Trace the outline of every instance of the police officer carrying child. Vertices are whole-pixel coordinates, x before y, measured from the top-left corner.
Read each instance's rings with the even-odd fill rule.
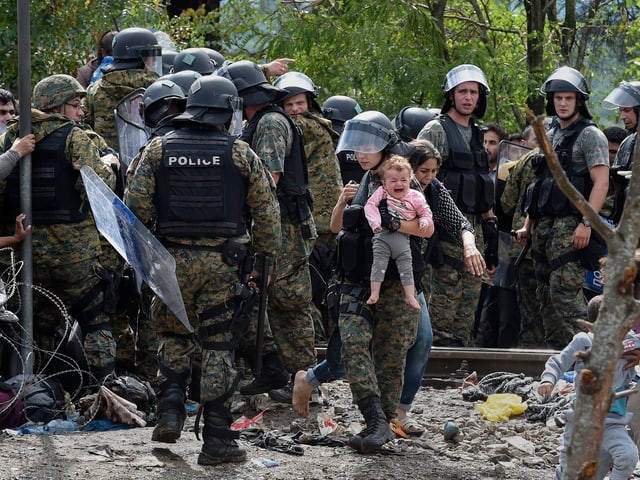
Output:
[[[258,277],[267,273],[253,271],[252,250],[259,256],[274,255],[280,247],[281,231],[275,185],[259,159],[246,143],[227,133],[235,113],[241,107],[236,89],[231,81],[215,76],[206,76],[195,81],[188,92],[186,111],[174,119],[175,130],[152,140],[145,148],[125,194],[125,201],[142,222],[153,227],[155,234],[176,258],[176,272],[189,319],[195,330],[194,335],[156,298],[153,303],[151,316],[160,337],[158,361],[162,382],[158,410],[158,421],[151,440],[172,443],[180,437],[185,417],[185,391],[189,381],[193,353],[198,341],[202,350],[201,397],[204,444],[197,461],[200,465],[243,461],[247,454],[234,442],[238,435],[229,428],[232,420],[229,406],[239,378],[234,366],[234,349],[246,326],[236,319],[247,320],[247,303],[253,293],[245,284],[246,276]],[[247,230],[251,222],[251,237]]]

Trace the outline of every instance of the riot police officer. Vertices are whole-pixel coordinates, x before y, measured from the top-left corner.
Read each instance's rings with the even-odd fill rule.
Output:
[[[274,255],[279,251],[281,235],[278,204],[273,181],[257,156],[248,145],[227,132],[240,105],[236,88],[229,80],[215,76],[205,76],[195,81],[188,94],[185,112],[173,119],[175,130],[152,140],[145,148],[125,195],[125,201],[140,220],[149,225],[154,224],[154,234],[165,244],[176,260],[176,272],[189,319],[195,330],[195,336],[156,298],[152,305],[152,320],[160,338],[158,364],[162,380],[157,422],[151,440],[172,443],[180,436],[185,417],[185,391],[189,381],[192,356],[197,344],[202,348],[201,399],[204,420],[203,447],[197,462],[204,465],[243,461],[247,454],[236,444],[237,433],[230,430],[231,416],[229,408],[239,377],[233,365],[234,351],[250,317],[252,291],[245,285],[245,276],[258,277],[269,273],[252,271],[251,250],[258,255]],[[247,230],[251,222],[251,237]]]
[[[638,121],[640,117],[640,81],[629,82],[623,81],[603,101],[603,107],[610,109],[618,109],[626,130],[629,134],[621,143],[612,166],[612,173],[611,178],[614,188],[614,205],[611,219],[615,224],[619,223],[626,197],[626,190],[628,186],[628,180],[624,177],[617,174],[618,171],[628,171],[632,169],[633,153],[636,141]]]
[[[498,243],[497,220],[493,212],[495,189],[490,173],[488,157],[484,145],[484,136],[473,120],[484,116],[489,88],[486,78],[481,69],[474,65],[464,64],[451,69],[447,74],[443,86],[444,102],[440,116],[426,124],[417,138],[430,140],[442,156],[442,164],[437,177],[451,193],[456,205],[467,218],[475,231],[476,243],[485,246],[484,253],[487,266],[490,270],[497,265],[497,251]],[[428,306],[434,330],[434,346],[472,346],[472,336],[475,319],[475,311],[481,288],[480,279],[467,271],[464,261],[468,254],[463,247],[457,245],[455,239],[439,234],[437,241],[442,253],[437,260],[432,260],[433,269],[427,282],[430,293]]]
[[[604,245],[598,248],[596,234],[592,231],[590,222],[580,214],[567,197],[561,192],[543,157],[534,162],[535,177],[527,189],[526,207],[527,215],[524,227],[518,231],[518,241],[523,244],[530,239],[540,310],[545,332],[545,341],[550,348],[562,349],[579,329],[577,320],[586,317],[586,301],[582,291],[586,269],[592,270],[599,267],[599,256],[604,256]],[[601,211],[609,186],[608,143],[603,133],[591,120],[592,116],[586,104],[590,93],[585,77],[576,69],[566,66],[553,70],[540,89],[546,97],[546,113],[554,117],[554,125],[548,133],[549,140],[569,180],[580,192],[596,213]]]

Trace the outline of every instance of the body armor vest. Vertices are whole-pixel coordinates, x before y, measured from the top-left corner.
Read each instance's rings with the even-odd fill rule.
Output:
[[[439,169],[438,178],[450,192],[458,208],[464,213],[479,214],[489,210],[494,206],[495,186],[489,171],[489,163],[488,156],[484,147],[483,135],[476,125],[472,124],[472,137],[470,145],[466,143],[456,124],[447,114],[441,116],[439,120],[445,132],[449,145],[449,156]]]
[[[631,171],[633,164],[633,155],[637,138],[637,134],[633,133],[627,141],[630,143],[629,147],[624,149],[626,157],[623,163],[614,165],[610,170],[610,188],[613,188],[614,201],[613,210],[609,218],[617,225],[620,221],[627,195],[627,191],[630,180],[618,174],[618,171]],[[618,157],[622,152],[622,148],[618,151]]]
[[[527,188],[525,203],[526,212],[533,220],[543,216],[552,216],[561,217],[571,215],[581,215],[568,198],[559,188],[556,181],[547,165],[543,154],[531,160],[535,173],[534,179]],[[577,164],[572,161],[572,153],[575,142],[583,130],[590,125],[596,125],[591,121],[582,117],[571,129],[561,142],[555,148],[557,157],[571,184],[582,194],[584,198],[588,198],[592,187],[591,179],[586,164]]]
[[[32,185],[31,190],[33,223],[43,225],[70,223],[78,223],[86,219],[86,213],[82,211],[82,200],[79,191],[75,188],[79,177],[79,172],[75,170],[65,154],[66,139],[74,125],[69,123],[51,133],[38,142],[32,156]],[[18,163],[7,178],[5,197],[4,219],[6,223],[13,223],[20,211],[20,179]]]
[[[298,127],[280,107],[272,105],[258,112],[243,130],[241,138],[253,147],[253,139],[259,121],[265,114],[274,112],[280,114],[287,120],[293,133],[293,142],[290,154],[285,158],[284,171],[278,182],[276,192],[280,204],[282,221],[288,221],[293,224],[299,224],[310,218],[313,205],[313,200],[308,187],[308,175],[302,135]]]
[[[156,193],[154,202],[158,213],[156,236],[197,237],[232,237],[245,234],[247,229],[246,225],[245,202],[247,191],[246,182],[233,162],[232,149],[235,138],[222,133],[215,134],[208,130],[195,130],[182,129],[173,131],[162,137],[163,149],[162,165],[156,173]]]

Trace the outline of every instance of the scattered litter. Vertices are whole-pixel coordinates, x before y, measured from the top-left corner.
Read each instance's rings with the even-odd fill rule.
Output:
[[[519,395],[507,393],[501,393],[499,394],[492,394],[488,396],[486,402],[478,404],[476,407],[485,419],[494,422],[506,421],[512,416],[518,415],[524,412],[527,408],[527,403],[523,402]]]
[[[262,424],[261,423],[262,418],[266,410],[263,410],[255,416],[250,419],[243,415],[233,422],[230,426],[231,430],[238,431],[243,430],[249,428],[261,428]]]
[[[280,465],[281,464],[277,461],[268,459],[264,457],[261,457],[257,458],[252,458],[251,461],[255,464],[262,467],[275,467]]]
[[[318,425],[319,423],[319,428],[321,435],[328,435],[335,431],[337,427],[337,425],[327,412],[320,412],[317,417]]]

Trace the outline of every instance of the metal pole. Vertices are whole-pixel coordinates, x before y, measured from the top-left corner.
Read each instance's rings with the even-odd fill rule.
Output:
[[[18,72],[19,124],[19,136],[23,137],[31,133],[31,93],[30,6],[28,0],[18,0],[17,9],[18,46],[19,68]],[[21,271],[21,296],[22,304],[21,319],[23,327],[21,353],[24,363],[24,374],[33,374],[33,366],[32,346],[33,338],[33,291],[31,287],[33,280],[32,243],[31,235],[28,235],[21,245],[21,258],[23,262],[23,267]],[[28,225],[32,223],[31,182],[31,155],[27,155],[20,160],[20,189],[21,211],[27,216],[23,224]]]

